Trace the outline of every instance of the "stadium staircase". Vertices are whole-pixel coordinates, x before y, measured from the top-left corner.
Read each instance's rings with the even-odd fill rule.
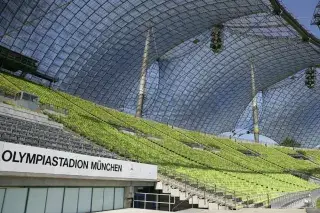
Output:
[[[165,176],[160,174],[158,177],[158,181],[155,187],[156,190],[161,190],[162,193],[169,194],[173,197],[178,197],[181,202],[179,203],[185,202],[192,205],[198,208],[213,210],[224,209],[231,209],[235,210],[243,207],[241,199],[237,201],[231,196],[226,195],[224,191],[206,191],[205,187],[201,187],[195,184],[191,184],[186,180],[178,180],[174,177]],[[173,206],[173,211],[175,208]]]

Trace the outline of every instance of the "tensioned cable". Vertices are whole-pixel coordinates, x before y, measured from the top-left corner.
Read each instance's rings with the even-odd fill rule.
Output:
[[[240,38],[240,36],[244,35],[243,34],[241,35],[235,35],[237,36],[233,38],[233,40],[234,41]],[[273,14],[270,14],[266,16],[263,18],[265,19],[267,18],[271,15]],[[252,29],[250,28],[249,28],[245,31],[248,32]],[[154,128],[156,127],[150,126],[150,125],[146,123],[148,125],[153,128]],[[258,22],[255,24],[260,24]],[[230,42],[228,43],[232,43],[231,42],[233,41]]]
[[[10,33],[17,31],[18,31],[24,27],[25,26],[31,25],[32,23],[33,22],[43,18],[47,15],[52,13],[59,9],[61,9],[65,7],[66,7],[74,1],[72,0],[68,2],[61,5],[60,5],[52,10],[47,12],[42,16],[40,16],[29,21],[25,21],[25,22],[21,24],[23,25],[19,27],[11,30],[11,31],[8,32],[3,34],[4,35],[0,35],[0,39],[6,36],[10,36]]]
[[[253,29],[249,27],[247,28],[249,29],[244,30],[246,31],[240,34],[237,34],[232,40],[227,43],[231,44],[233,42],[240,40],[241,37],[247,35],[247,33],[251,31]],[[274,15],[270,13],[266,14],[268,15],[263,16],[261,20],[260,21],[260,22],[255,23],[255,25],[259,25],[260,23],[261,22],[268,19],[271,15]],[[224,48],[225,48],[227,52],[229,51],[231,55],[231,51],[227,49],[228,45],[227,47],[226,43]],[[193,55],[194,55],[198,54],[201,49],[198,49],[198,52],[194,52]],[[200,61],[196,64],[193,64],[193,67],[197,66]],[[210,40],[210,37],[208,37],[207,40]]]
[[[155,27],[151,27],[151,29],[153,40],[155,47],[157,57],[159,60],[159,55],[156,41],[155,37],[154,28]]]
[[[155,46],[158,46],[157,40],[155,43],[155,40],[154,29],[152,29],[153,31],[153,35],[152,33],[154,40],[154,42]],[[156,49],[157,55],[158,57],[159,53],[157,49],[159,48],[157,47],[155,47]],[[161,67],[159,67],[159,70],[163,70],[163,68]],[[231,52],[233,50],[231,49],[232,50],[227,50],[227,52]],[[227,48],[229,44],[232,44],[230,43],[229,43],[225,45],[227,45]],[[157,100],[155,99],[152,101],[154,102]],[[248,37],[245,33],[244,36]],[[158,81],[160,82],[160,76]],[[200,48],[196,45],[194,45],[198,47],[196,48]],[[174,29],[171,31],[175,31]],[[262,21],[260,20],[259,20],[260,22]],[[190,49],[187,50],[190,51]],[[159,63],[160,65],[162,64],[160,63]],[[156,91],[159,92],[159,90]],[[292,44],[295,45],[297,44]],[[250,29],[250,26],[249,27]],[[200,52],[200,49],[199,50]]]

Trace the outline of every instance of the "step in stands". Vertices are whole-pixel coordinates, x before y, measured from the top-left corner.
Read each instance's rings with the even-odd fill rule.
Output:
[[[189,185],[185,183],[163,175],[159,174],[158,177],[158,181],[155,185],[155,190],[161,190],[162,193],[169,194],[173,197],[179,197],[180,201],[188,199],[189,204],[198,205],[198,208],[213,210],[220,209],[238,209],[242,208],[241,202],[236,202],[232,197],[228,196],[224,196],[224,193],[220,192],[213,193],[206,191],[202,188],[198,188],[194,186]]]

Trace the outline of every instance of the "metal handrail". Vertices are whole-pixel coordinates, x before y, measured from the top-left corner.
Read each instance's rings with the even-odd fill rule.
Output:
[[[187,185],[186,182],[181,182],[181,180],[177,180],[177,182],[175,182],[176,180],[172,178],[166,176],[160,177],[162,176],[159,176],[160,180],[166,184],[170,185],[175,188],[178,188],[179,190],[187,192],[190,196],[196,195],[197,196],[205,198],[203,199],[213,200],[221,204],[230,206],[231,207],[236,207],[236,204],[229,202],[227,202],[227,198],[222,196],[221,198],[220,196],[211,194],[211,192],[206,190],[205,188],[201,188],[197,186]],[[222,193],[226,194],[228,193],[224,192]],[[236,202],[236,199],[233,200]],[[235,195],[232,196],[235,197]]]
[[[273,201],[274,203],[276,199],[281,199],[281,197],[290,198],[293,194],[302,193],[309,193],[313,192],[309,190],[305,191],[289,193],[285,193],[277,192],[260,194],[250,195],[248,194],[244,191],[239,192],[233,191],[223,187],[212,184],[204,183],[196,179],[188,177],[188,176],[177,173],[174,171],[170,170],[169,172],[167,168],[161,168],[160,170],[159,168],[159,173],[164,174],[162,175],[168,176],[185,184],[185,190],[187,189],[187,185],[195,184],[194,185],[193,187],[199,190],[200,189],[209,194],[208,197],[212,197],[210,195],[211,191],[216,192],[223,192],[225,196],[226,195],[232,195],[232,198],[234,202],[235,207],[236,205],[236,201],[237,197],[241,197],[246,199],[242,201],[242,202],[248,206],[250,206],[248,204],[250,200],[258,200],[266,207],[270,207]],[[226,205],[226,200],[224,202]],[[278,198],[273,198],[276,197]]]
[[[159,167],[159,173],[161,173],[166,176],[174,175],[173,176],[174,179],[179,179],[189,183],[190,184],[195,184],[196,186],[196,188],[204,188],[207,190],[205,191],[214,190],[216,193],[216,191],[220,191],[227,192],[231,194],[235,194],[233,190],[230,190],[225,187],[219,186],[216,184],[210,184],[202,182],[197,179],[181,174],[177,173],[174,171],[170,170],[170,172],[167,168],[163,168]]]
[[[172,203],[174,205],[176,200],[174,196],[173,199],[174,197],[174,202],[171,202],[171,194],[165,194],[149,193],[141,193],[137,192],[134,194],[139,194],[144,195],[144,200],[137,200],[133,199],[133,208],[135,208],[135,202],[140,202],[144,203],[144,209],[146,209],[146,204],[149,203],[155,203],[156,205],[156,210],[158,210],[158,204],[168,204],[169,207],[168,208],[169,213],[171,211],[171,207]],[[159,202],[159,196],[168,196],[169,198],[169,202]],[[147,201],[147,195],[156,195],[156,201]]]
[[[316,188],[318,189],[302,191],[298,192],[288,193],[290,194],[285,194],[282,196],[276,198],[271,201],[271,206],[278,208],[284,208],[291,205],[287,205],[293,202],[295,202],[302,199],[311,197],[311,195],[315,192],[320,192],[320,188]]]
[[[66,115],[70,114],[69,113],[69,110],[67,109],[52,105],[40,103],[39,106],[41,110],[48,110],[52,111]]]
[[[191,194],[184,200],[183,200],[175,206],[172,208],[172,211],[183,203],[187,201],[188,202],[190,201],[188,200],[194,196]],[[192,205],[193,205],[193,204],[192,203]]]

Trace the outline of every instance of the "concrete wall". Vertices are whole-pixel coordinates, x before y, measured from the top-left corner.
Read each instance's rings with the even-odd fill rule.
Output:
[[[136,186],[154,186],[155,182],[133,181],[109,180],[95,180],[91,179],[83,180],[85,179],[57,178],[52,178],[48,177],[44,178],[36,177],[28,177],[6,176],[0,176],[0,187],[124,187],[124,208],[128,208],[132,207],[132,202],[134,194],[133,188]]]
[[[7,186],[7,187],[30,186],[47,186],[45,187],[54,186],[90,186],[94,187],[99,186],[121,186],[125,187],[134,186],[154,186],[155,182],[133,181],[110,180],[102,180],[84,179],[62,178],[52,178],[48,177],[44,178],[36,177],[28,177],[8,176],[0,176],[0,187]]]
[[[63,127],[63,125],[59,123],[58,123],[48,120],[48,116],[43,114],[31,111],[25,109],[12,106],[6,104],[0,103],[0,114],[24,120],[37,123],[44,125],[51,126],[53,127],[62,129]]]
[[[125,208],[125,187],[5,187],[0,189],[0,212],[3,213],[73,213],[96,212],[119,209]]]

